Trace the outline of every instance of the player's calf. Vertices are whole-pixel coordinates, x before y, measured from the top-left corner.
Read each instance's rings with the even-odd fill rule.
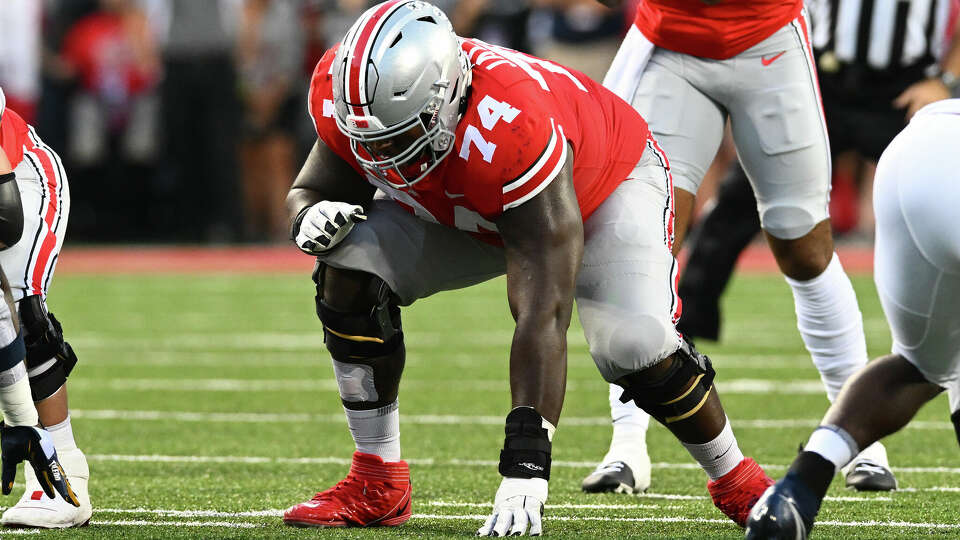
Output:
[[[318,289],[316,300],[317,313],[323,325],[325,345],[332,358],[342,401],[345,409],[359,411],[377,409],[390,406],[397,400],[399,383],[405,363],[405,352],[399,307],[392,292],[382,279],[368,274],[338,270],[321,266],[315,273]]]
[[[399,307],[392,292],[380,278],[365,273],[333,269],[320,264],[314,274],[318,293],[316,298],[317,312],[323,325],[326,346],[331,355],[341,398],[356,448],[351,469],[347,477],[332,488],[317,493],[311,500],[291,507],[284,512],[284,521],[287,525],[317,527],[393,526],[402,524],[410,518],[411,485],[408,465],[400,459],[398,389],[405,361],[405,353]]]

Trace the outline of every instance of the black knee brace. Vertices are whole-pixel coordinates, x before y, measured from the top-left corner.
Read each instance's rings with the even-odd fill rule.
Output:
[[[620,399],[625,403],[632,400],[642,409],[663,424],[681,421],[695,414],[706,402],[712,389],[715,372],[709,359],[686,341],[682,340],[680,349],[671,357],[664,361],[671,362],[665,373],[647,382],[640,377],[626,377],[629,383]]]
[[[371,286],[375,287],[376,303],[371,309],[363,312],[346,313],[331,308],[321,297],[322,281],[318,281],[318,294],[316,298],[317,313],[323,325],[325,344],[333,359],[343,404],[347,409],[368,410],[387,406],[397,399],[399,383],[405,363],[405,352],[399,307],[392,292],[382,279],[375,278]]]
[[[0,242],[5,247],[10,247],[17,243],[21,238],[24,226],[24,218],[19,189],[15,180],[15,173],[11,173],[0,175]]]
[[[41,296],[31,295],[23,298],[17,303],[26,349],[26,361],[33,400],[41,401],[49,397],[65,384],[66,380],[77,362],[77,358],[71,346],[64,339],[61,325],[52,313],[48,312]]]

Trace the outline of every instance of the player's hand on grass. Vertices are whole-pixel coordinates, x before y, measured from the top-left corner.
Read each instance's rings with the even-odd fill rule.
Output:
[[[529,536],[539,536],[543,533],[542,520],[543,510],[548,494],[548,481],[540,478],[503,478],[495,497],[494,507],[491,515],[477,532],[477,536],[491,536],[495,537],[514,536],[521,536],[527,533],[529,527]]]
[[[362,207],[347,203],[331,201],[322,201],[302,211],[294,222],[293,238],[298,247],[307,254],[314,255],[319,255],[330,250],[340,243],[356,223],[366,220]]]
[[[2,494],[7,495],[12,492],[18,464],[27,460],[34,469],[37,478],[47,496],[53,499],[59,492],[63,499],[74,506],[79,506],[79,502],[71,487],[64,471],[58,460],[52,438],[46,430],[31,426],[8,426],[0,423],[0,461],[2,461]]]

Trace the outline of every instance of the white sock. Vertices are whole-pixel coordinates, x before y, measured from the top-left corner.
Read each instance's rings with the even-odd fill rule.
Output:
[[[65,420],[59,423],[45,428],[51,435],[56,449],[60,453],[77,449],[72,429],[71,418],[68,414]]]
[[[387,462],[401,461],[398,400],[380,409],[364,410],[357,410],[345,409],[348,424],[358,452],[377,455]]]
[[[847,379],[866,364],[868,360],[861,314],[851,282],[844,271],[835,252],[830,263],[821,275],[811,280],[801,281],[785,278],[792,289],[795,302],[798,329],[826,388],[828,399],[833,402]]]
[[[613,461],[622,461],[636,471],[638,464],[634,462],[639,458],[639,453],[646,453],[646,443],[645,436],[649,426],[650,416],[635,405],[633,401],[622,403],[619,399],[623,392],[623,388],[614,384],[609,385],[609,400],[613,425],[613,434],[610,447],[602,463],[609,463]]]
[[[36,426],[39,422],[38,414],[34,404],[24,363],[20,362],[15,366],[0,373],[0,411],[2,411],[4,422],[10,426]]]
[[[714,481],[725,475],[736,467],[744,458],[732,430],[729,419],[726,419],[724,427],[715,439],[703,444],[694,444],[682,443],[693,458],[700,464],[707,475]]]
[[[950,382],[947,387],[949,405],[950,415],[960,410],[960,377]]]
[[[818,454],[835,465],[835,471],[839,470],[849,463],[858,453],[857,445],[850,435],[844,429],[831,425],[824,425],[817,428],[810,437],[804,449]]]

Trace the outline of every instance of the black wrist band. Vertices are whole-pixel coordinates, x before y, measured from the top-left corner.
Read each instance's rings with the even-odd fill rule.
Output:
[[[550,475],[552,446],[547,431],[543,426],[543,418],[531,407],[518,407],[511,411],[506,418],[504,447],[500,454],[499,472],[503,477],[522,478],[541,478],[549,481]]]
[[[4,184],[8,182],[13,181],[16,179],[15,173],[14,172],[10,172],[2,175],[0,175],[0,185]]]

